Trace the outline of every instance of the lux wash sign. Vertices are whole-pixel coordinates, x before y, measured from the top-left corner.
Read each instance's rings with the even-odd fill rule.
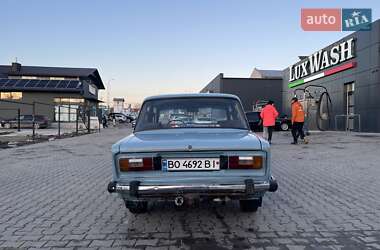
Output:
[[[354,38],[350,38],[350,39],[343,42],[334,46],[327,50],[321,50],[313,54],[306,59],[302,61],[289,67],[289,82],[288,87],[290,88],[321,78],[325,76],[331,75],[336,73],[350,68],[355,67],[355,63],[353,62],[338,66],[334,66],[342,63],[355,57],[355,42]],[[334,67],[327,70],[325,69],[332,67]],[[315,73],[318,74],[311,75]]]

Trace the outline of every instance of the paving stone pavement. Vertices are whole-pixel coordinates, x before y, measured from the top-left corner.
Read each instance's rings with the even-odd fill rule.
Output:
[[[120,129],[112,128],[99,133],[10,149],[0,150],[0,249],[22,248],[32,249],[221,249],[380,249],[380,136],[325,132],[311,135],[311,144],[290,145],[290,133],[275,133],[272,149],[273,172],[279,182],[279,190],[275,193],[269,193],[264,197],[263,206],[257,213],[240,213],[237,202],[217,203],[202,203],[195,207],[188,207],[182,210],[176,210],[171,203],[151,203],[148,214],[134,215],[129,213],[117,196],[106,192],[106,186],[111,177],[111,144],[130,133],[130,129],[124,128]]]

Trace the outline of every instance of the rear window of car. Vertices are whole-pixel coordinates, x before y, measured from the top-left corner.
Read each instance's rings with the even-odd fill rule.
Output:
[[[250,121],[258,120],[260,119],[259,114],[258,112],[248,112],[250,113],[246,113],[247,119]]]
[[[240,102],[233,98],[218,98],[192,97],[190,98],[172,98],[151,100],[144,102],[135,129],[136,132],[145,130],[164,129],[187,128],[233,128],[246,129],[248,128]]]
[[[24,115],[19,118],[22,120],[33,120],[33,119],[32,115]],[[16,118],[17,120],[17,117]]]
[[[40,115],[36,115],[35,118],[37,120],[45,120],[48,119],[44,116]]]

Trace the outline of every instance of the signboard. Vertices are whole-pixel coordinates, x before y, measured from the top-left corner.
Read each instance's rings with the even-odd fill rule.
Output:
[[[289,82],[288,87],[292,88],[296,86],[301,85],[307,82],[315,80],[325,76],[333,74],[356,66],[357,65],[353,62],[336,67],[335,66],[351,59],[355,57],[355,41],[353,37],[349,39],[331,47],[331,48],[323,50],[319,50],[305,59],[289,67]],[[331,67],[335,67],[328,70],[327,69]]]
[[[93,94],[91,95],[96,95],[96,87],[95,87],[91,84],[89,84],[89,93]]]
[[[359,31],[357,30],[366,31],[371,30],[372,14],[372,10],[367,8],[365,9],[361,8],[357,9],[337,8],[302,8],[301,11],[301,26],[304,31]]]

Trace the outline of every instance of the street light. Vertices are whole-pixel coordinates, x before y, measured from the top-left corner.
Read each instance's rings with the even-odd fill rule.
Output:
[[[112,79],[108,80],[107,87],[107,100],[108,110],[110,110],[110,88],[111,84],[110,86],[111,81],[115,80],[114,78],[110,78]]]

